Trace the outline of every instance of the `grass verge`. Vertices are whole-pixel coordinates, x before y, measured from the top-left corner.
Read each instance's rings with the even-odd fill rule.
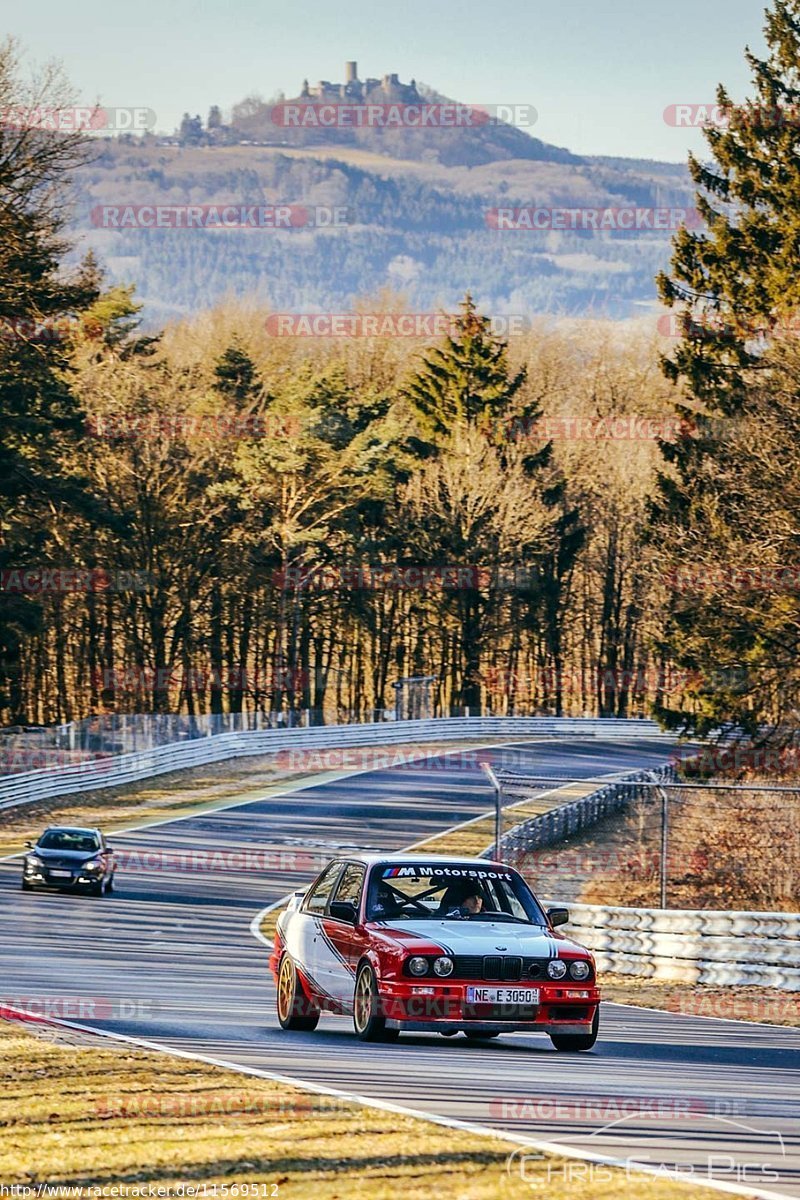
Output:
[[[444,1195],[466,1200],[516,1200],[530,1188],[552,1200],[690,1200],[710,1197],[709,1189],[604,1168],[595,1172],[583,1164],[530,1150],[526,1155],[526,1183],[507,1161],[514,1147],[503,1141],[397,1114],[368,1108],[188,1060],[141,1051],[118,1043],[58,1046],[9,1021],[0,1021],[0,1178],[5,1184],[75,1186],[74,1198],[91,1195],[90,1188],[116,1184],[119,1196],[134,1196],[146,1184],[175,1196],[180,1185],[228,1187],[227,1196],[277,1196],[281,1200],[425,1200]]]

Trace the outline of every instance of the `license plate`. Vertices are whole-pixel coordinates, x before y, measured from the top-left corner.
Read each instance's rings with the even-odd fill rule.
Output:
[[[540,990],[536,988],[490,987],[478,987],[472,986],[467,988],[467,1002],[471,1004],[481,1004],[540,1005]]]
[[[49,873],[51,877],[58,878],[72,878],[72,872],[68,870],[56,869],[51,869]]]

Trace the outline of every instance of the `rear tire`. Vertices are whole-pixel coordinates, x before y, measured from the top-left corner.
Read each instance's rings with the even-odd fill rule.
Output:
[[[277,1011],[279,1023],[284,1030],[313,1032],[319,1022],[320,1010],[305,995],[294,964],[288,954],[284,954],[280,962],[278,982]]]
[[[574,1052],[587,1051],[593,1048],[597,1040],[599,1027],[599,1006],[595,1012],[591,1032],[585,1035],[559,1034],[550,1034],[551,1041],[556,1050],[564,1052]]]
[[[382,1013],[376,977],[373,969],[369,963],[365,963],[359,968],[354,991],[353,1013],[354,1029],[359,1039],[366,1042],[394,1042],[400,1034],[398,1028],[387,1028],[385,1018]]]

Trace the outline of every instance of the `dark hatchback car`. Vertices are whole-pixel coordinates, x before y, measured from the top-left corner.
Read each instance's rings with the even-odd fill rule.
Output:
[[[101,896],[113,890],[115,867],[112,851],[99,829],[51,827],[44,831],[35,844],[28,842],[23,864],[22,890],[44,887],[81,891],[85,890],[95,895]]]

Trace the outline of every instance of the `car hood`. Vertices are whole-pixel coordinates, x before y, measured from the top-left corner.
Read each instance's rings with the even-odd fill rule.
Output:
[[[447,919],[422,919],[395,924],[390,922],[373,925],[376,933],[398,944],[408,953],[434,943],[447,953],[489,955],[501,953],[526,957],[554,957],[563,950],[585,953],[585,948],[561,935],[555,935],[548,929],[500,922]]]
[[[35,855],[50,866],[60,865],[69,866],[79,865],[99,856],[102,852],[98,849],[91,852],[48,849],[42,849],[35,847],[27,851],[27,855]]]

